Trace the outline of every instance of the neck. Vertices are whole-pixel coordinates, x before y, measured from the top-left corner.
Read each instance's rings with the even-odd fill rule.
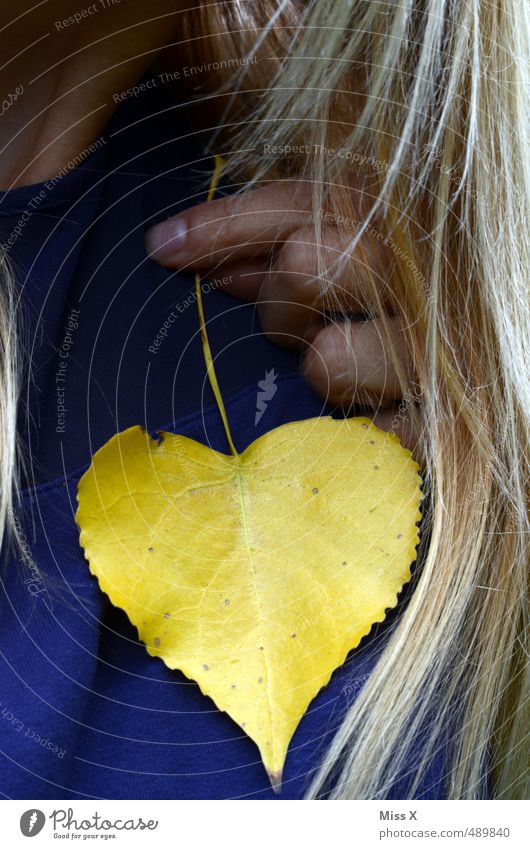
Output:
[[[5,8],[0,9],[0,51],[4,66],[0,78],[0,108],[4,109],[0,125],[0,183],[3,189],[44,181],[55,175],[65,165],[97,139],[116,106],[113,94],[131,86],[150,65],[179,28],[179,11],[185,4],[180,0],[157,0],[149,4],[135,0],[96,0],[73,12],[70,0],[52,0],[40,5],[24,0],[10,16]]]

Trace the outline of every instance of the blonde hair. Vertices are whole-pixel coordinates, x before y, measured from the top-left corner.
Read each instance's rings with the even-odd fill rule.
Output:
[[[17,415],[19,390],[20,352],[17,346],[17,336],[16,332],[17,322],[16,293],[13,276],[7,254],[0,247],[0,548],[11,541],[12,535],[16,538],[13,508],[18,490],[17,457]]]
[[[243,50],[260,60],[237,74],[238,103],[226,94],[235,83],[219,87],[217,96],[226,104],[220,130],[229,127],[238,150],[227,164],[233,174],[252,172],[251,185],[287,172],[311,181],[316,232],[326,208],[336,222],[363,220],[348,244],[380,315],[384,315],[373,274],[364,261],[374,220],[392,246],[392,272],[385,275],[396,308],[404,320],[421,401],[403,379],[403,402],[420,431],[430,509],[425,517],[420,569],[411,598],[365,686],[349,710],[309,788],[309,797],[384,799],[409,767],[406,797],[414,798],[438,748],[444,752],[446,794],[449,799],[487,798],[490,766],[494,798],[528,798],[528,481],[530,397],[528,375],[530,332],[528,292],[530,188],[528,150],[530,15],[521,0],[470,0],[308,2],[299,16],[296,4],[279,0],[260,21],[252,20],[252,3],[226,3],[225,28],[212,20],[194,49],[236,56]],[[306,155],[273,166],[263,158],[264,142],[271,146],[308,145]]]
[[[251,185],[287,172],[312,181],[315,224],[319,227],[322,209],[331,210],[350,237],[349,254],[362,256],[374,220],[392,239],[391,276],[387,274],[395,306],[405,322],[417,384],[421,387],[421,407],[402,374],[404,404],[419,427],[429,501],[414,590],[370,677],[346,715],[309,788],[308,797],[384,799],[409,767],[405,798],[415,798],[438,747],[443,747],[447,799],[486,798],[490,764],[495,798],[528,798],[528,517],[527,504],[530,403],[527,360],[530,349],[528,303],[530,188],[528,153],[530,18],[521,0],[503,0],[498,6],[485,0],[351,0],[298,4],[285,0],[258,5],[238,0],[199,8],[189,17],[189,49],[201,55],[240,55],[243,50],[260,61],[246,64],[217,94],[225,109],[221,130],[230,130],[238,150],[229,165],[235,174],[252,174]],[[2,332],[2,465],[5,494],[14,456],[14,397],[9,319],[3,319]],[[279,165],[263,159],[263,141],[274,145],[308,143],[308,155]],[[375,309],[382,312],[374,273],[364,266],[360,271],[373,291]],[[363,220],[353,236],[345,221],[358,219],[361,206]],[[341,148],[342,158],[325,152]],[[230,93],[237,85],[237,106]]]

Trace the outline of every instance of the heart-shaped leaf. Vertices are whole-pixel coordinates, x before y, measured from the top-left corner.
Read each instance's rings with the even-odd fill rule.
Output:
[[[416,464],[394,435],[381,431],[367,418],[335,420],[326,417],[287,424],[256,440],[242,454],[225,455],[182,436],[162,432],[155,441],[139,426],[116,435],[97,452],[79,485],[77,519],[89,567],[113,603],[125,611],[150,652],[190,678],[256,742],[273,785],[279,783],[289,741],[312,699],[376,621],[382,621],[409,575],[418,539],[420,480]]]

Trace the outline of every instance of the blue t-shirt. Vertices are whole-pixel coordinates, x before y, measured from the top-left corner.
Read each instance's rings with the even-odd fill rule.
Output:
[[[20,293],[21,337],[26,363],[31,363],[22,390],[19,427],[25,465],[23,498],[15,518],[28,563],[5,551],[0,604],[0,791],[5,797],[38,799],[127,798],[301,798],[344,715],[368,677],[406,600],[407,589],[398,607],[368,635],[311,703],[291,742],[285,766],[282,797],[274,796],[254,742],[188,678],[149,655],[123,612],[113,607],[90,573],[81,549],[75,519],[77,483],[95,451],[117,432],[139,423],[150,431],[171,430],[227,451],[222,425],[206,378],[191,274],[161,269],[146,257],[143,234],[153,224],[203,200],[212,162],[204,153],[205,138],[192,131],[182,110],[156,89],[121,104],[99,140],[52,181],[9,191],[0,196],[0,239],[7,248]],[[298,374],[299,356],[273,346],[261,335],[254,306],[240,303],[224,292],[221,279],[204,297],[209,336],[236,446],[240,451],[265,432],[284,423],[330,413]],[[417,796],[444,798],[440,755]],[[273,369],[277,391],[257,418],[258,383]],[[388,796],[405,798],[408,780],[405,774]]]

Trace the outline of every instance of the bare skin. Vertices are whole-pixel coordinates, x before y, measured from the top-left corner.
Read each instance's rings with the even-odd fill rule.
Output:
[[[24,91],[4,114],[0,123],[0,180],[3,189],[40,182],[57,174],[63,166],[97,139],[116,106],[112,95],[134,84],[168,42],[172,41],[184,3],[179,0],[157,0],[148,4],[139,0],[98,0],[83,7],[87,14],[78,22],[67,21],[79,9],[68,0],[52,0],[38,4],[24,0],[15,6],[3,3],[0,12],[0,54],[3,58],[0,82],[0,100],[22,86]]]
[[[308,193],[286,181],[247,193],[244,199],[229,198],[202,205],[148,233],[147,248],[155,260],[166,267],[196,268],[205,273],[222,268],[233,280],[225,290],[239,298],[256,301],[263,330],[276,344],[304,350],[303,370],[307,379],[324,398],[347,407],[356,402],[371,403],[373,420],[384,429],[394,429],[411,449],[416,443],[407,420],[394,412],[401,393],[377,320],[330,325],[323,324],[316,269],[315,235],[308,210]],[[73,9],[70,0],[50,0],[34,3],[24,0],[15,7],[3,3],[0,12],[0,54],[3,58],[0,81],[0,101],[22,90],[5,111],[0,122],[0,183],[4,190],[50,179],[98,138],[117,105],[112,94],[128,89],[156,61],[169,54],[172,42],[178,41],[179,11],[190,6],[182,0],[157,0],[148,4],[139,0],[98,0],[85,6],[79,22],[67,19],[83,9]],[[335,286],[339,301],[350,311],[365,309],[368,297],[359,285],[353,261],[351,272]],[[322,231],[331,255],[342,249],[336,230],[330,225]],[[399,322],[389,317],[397,348],[407,360]],[[187,236],[178,247],[174,235],[182,229]]]
[[[371,409],[371,417],[380,428],[396,432],[407,447],[414,450],[417,440],[410,423],[399,406],[401,392],[398,378],[387,351],[381,319],[329,323],[324,316],[325,301],[322,297],[322,280],[318,278],[316,229],[309,213],[309,191],[306,185],[287,180],[279,181],[241,196],[223,198],[198,206],[153,228],[147,235],[147,248],[153,258],[164,267],[194,269],[206,275],[213,272],[231,280],[222,289],[238,298],[256,302],[262,330],[275,344],[304,352],[302,372],[320,395],[329,402],[349,408],[355,402]],[[333,289],[333,300],[347,312],[359,313],[370,310],[370,293],[364,290],[354,257],[337,283],[330,276],[325,283]],[[391,301],[382,287],[380,295],[388,310],[387,320],[394,346],[407,372],[408,357],[400,320],[393,315]],[[322,225],[322,242],[330,268],[345,247],[335,227]],[[325,297],[329,303],[329,287]]]

